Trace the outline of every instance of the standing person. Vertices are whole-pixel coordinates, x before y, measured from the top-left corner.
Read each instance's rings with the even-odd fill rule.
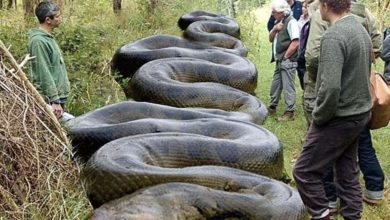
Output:
[[[377,204],[382,201],[384,194],[384,174],[378,160],[372,143],[370,130],[367,126],[360,135],[358,142],[358,158],[360,170],[362,171],[365,184],[365,188],[363,196],[364,201],[370,204]],[[305,56],[307,64],[307,72],[304,78],[305,85],[304,92],[304,111],[307,122],[310,124],[312,119],[311,115],[314,107],[315,93],[316,74],[318,69],[318,62],[320,43],[320,39],[322,35],[328,27],[327,23],[321,19],[320,13],[317,9],[318,3],[312,5],[311,11],[315,11],[311,16],[311,24],[307,48]],[[375,19],[369,10],[362,4],[352,1],[351,12],[354,16],[366,29],[370,36],[373,47],[374,57],[378,57],[382,49],[382,40],[380,32]],[[333,166],[330,166],[325,172],[323,180],[326,195],[329,201],[329,207],[332,213],[336,212],[338,207],[337,200],[337,191],[334,183]]]
[[[384,71],[384,76],[388,84],[390,84],[390,35],[388,34],[384,40],[383,45],[383,50],[381,56],[382,60],[385,62]]]
[[[349,12],[352,0],[319,0],[320,12],[322,19],[329,22],[330,26],[321,37],[319,63],[315,89],[316,95],[314,109],[312,114],[313,120],[308,131],[302,151],[294,167],[293,174],[299,192],[304,203],[313,219],[330,219],[327,199],[322,181],[326,168],[334,164],[336,186],[341,202],[340,212],[344,219],[360,219],[362,208],[362,198],[359,180],[359,171],[357,161],[357,148],[359,135],[368,123],[370,116],[371,102],[369,78],[371,69],[371,57],[372,43],[366,30]]]
[[[298,76],[300,84],[302,91],[304,88],[304,80],[303,80],[306,69],[305,54],[310,25],[309,18],[308,5],[312,3],[315,0],[308,0],[302,2],[302,14],[298,21],[299,29],[300,31],[298,55],[297,65],[298,63],[297,70]]]
[[[64,106],[67,100],[69,94],[70,86],[66,69],[61,51],[52,34],[53,30],[61,25],[61,14],[59,6],[50,1],[43,1],[38,4],[35,10],[35,14],[39,22],[39,27],[29,31],[28,52],[31,56],[35,56],[35,59],[32,61],[29,73],[29,77],[35,87],[47,103],[51,105],[55,115],[60,118],[64,112]]]
[[[299,29],[297,21],[292,17],[290,7],[285,0],[272,0],[272,14],[276,19],[277,23],[269,33],[269,41],[272,42],[272,50],[276,63],[275,69],[271,86],[270,93],[271,100],[268,109],[269,114],[275,114],[283,89],[286,108],[284,115],[278,118],[279,121],[288,121],[294,119],[295,101],[295,96],[296,96],[294,80],[295,80],[295,72],[297,65],[297,50],[299,46]]]
[[[286,1],[290,6],[291,9],[293,13],[293,17],[298,21],[302,14],[302,3],[300,1],[292,0],[286,0]],[[268,31],[271,31],[275,24],[276,20],[273,16],[272,14],[271,14],[267,24],[267,27]]]

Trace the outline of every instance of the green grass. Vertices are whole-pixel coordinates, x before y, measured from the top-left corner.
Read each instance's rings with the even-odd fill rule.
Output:
[[[237,19],[241,26],[242,39],[250,50],[248,56],[251,61],[255,63],[259,74],[258,83],[258,87],[256,91],[257,96],[262,100],[266,106],[269,102],[269,92],[275,65],[270,63],[271,55],[271,44],[268,40],[268,33],[266,27],[267,16],[263,14],[269,15],[269,8],[257,9],[251,16],[239,16]],[[274,133],[279,139],[283,145],[284,149],[284,159],[285,169],[290,178],[292,178],[292,169],[302,147],[302,143],[307,129],[306,121],[303,113],[302,104],[302,91],[300,88],[297,76],[295,82],[297,94],[295,120],[290,122],[278,123],[275,117],[269,117],[263,126]],[[390,125],[388,127],[372,131],[372,137],[374,146],[377,152],[377,155],[386,177],[390,175],[390,161],[387,159],[390,155],[390,136]],[[389,181],[387,177],[385,183],[385,199],[383,204],[374,207],[364,204],[362,219],[371,220],[381,220],[390,219],[390,202]],[[278,107],[277,114],[279,115],[283,114],[284,108],[284,99],[282,99]],[[383,62],[379,61],[374,67],[377,71],[383,71]],[[364,181],[361,180],[362,187],[364,187]],[[290,184],[294,187],[294,181]],[[339,215],[338,219],[342,219]]]

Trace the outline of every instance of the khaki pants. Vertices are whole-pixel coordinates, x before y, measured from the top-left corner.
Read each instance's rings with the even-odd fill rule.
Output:
[[[274,73],[270,91],[270,106],[277,107],[283,90],[284,100],[285,98],[286,111],[295,111],[295,101],[296,97],[295,84],[295,74],[297,66],[297,62],[293,62],[287,59],[282,61],[277,61]]]

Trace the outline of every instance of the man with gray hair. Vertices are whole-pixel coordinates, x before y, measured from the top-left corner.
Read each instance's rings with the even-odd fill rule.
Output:
[[[276,61],[276,65],[270,91],[270,104],[268,108],[269,114],[274,115],[281,96],[282,91],[284,91],[284,96],[286,109],[282,117],[277,118],[280,121],[288,121],[294,119],[295,101],[295,96],[296,96],[294,80],[295,80],[295,73],[297,65],[297,52],[299,45],[299,37],[300,33],[298,24],[296,20],[292,15],[290,5],[284,0],[273,0],[271,4],[273,17],[276,19],[276,24],[269,33],[269,41],[272,42],[272,49],[274,60],[271,61]]]
[[[29,32],[28,51],[30,55],[35,57],[31,64],[29,74],[29,78],[35,87],[44,99],[52,108],[55,115],[59,118],[64,114],[64,106],[69,94],[70,86],[66,69],[61,51],[52,34],[53,29],[57,28],[61,23],[61,17],[60,8],[54,3],[50,1],[44,1],[39,3],[35,10],[36,16],[40,24],[38,28],[34,28]]]

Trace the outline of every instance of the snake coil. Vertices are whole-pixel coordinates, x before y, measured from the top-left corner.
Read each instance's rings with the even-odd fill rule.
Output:
[[[184,31],[183,38],[166,35],[151,36],[121,47],[113,57],[113,67],[122,79],[130,79],[129,84],[123,88],[127,97],[135,100],[115,104],[101,108],[74,119],[68,123],[73,144],[77,150],[78,155],[87,161],[83,173],[88,196],[95,209],[93,219],[286,219],[300,219],[304,217],[304,206],[297,192],[287,185],[271,178],[281,178],[283,167],[283,153],[281,145],[275,135],[258,125],[263,123],[267,115],[266,107],[254,96],[257,82],[257,71],[254,65],[246,58],[247,50],[238,38],[240,31],[236,22],[228,17],[201,11],[196,11],[180,17],[178,24]]]

